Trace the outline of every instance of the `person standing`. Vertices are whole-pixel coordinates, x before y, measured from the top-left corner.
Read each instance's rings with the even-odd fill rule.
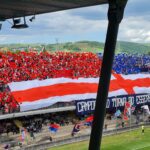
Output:
[[[50,142],[54,141],[53,140],[52,136],[49,137]]]
[[[141,129],[142,127],[142,134],[144,134],[144,125],[142,125]]]

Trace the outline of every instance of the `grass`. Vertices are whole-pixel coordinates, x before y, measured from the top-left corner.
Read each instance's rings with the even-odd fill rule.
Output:
[[[131,131],[111,136],[109,136],[103,137],[102,142],[102,150],[150,150],[150,128],[145,128],[145,132],[143,136],[141,133],[141,129],[136,129],[138,130]],[[88,148],[88,142],[86,141],[82,142],[72,144],[66,145],[65,145],[58,147],[51,148],[48,150],[87,150]]]

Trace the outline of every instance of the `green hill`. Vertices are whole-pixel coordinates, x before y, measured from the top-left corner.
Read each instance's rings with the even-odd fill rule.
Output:
[[[0,45],[0,48],[10,49],[11,50],[15,50],[19,49],[19,50],[23,49],[28,50],[29,47],[35,48],[38,50],[36,51],[41,51],[44,46],[46,50],[51,51],[63,51],[80,52],[84,52],[82,51],[89,52],[97,53],[99,52],[103,52],[104,47],[104,43],[99,42],[95,41],[79,41],[77,42],[69,42],[65,43],[49,44],[43,44],[39,43],[31,44],[10,44]],[[144,43],[137,43],[129,42],[119,41],[117,44],[116,49],[116,53],[124,53],[133,54],[137,53],[142,54],[150,54],[150,43],[142,44]]]
[[[135,54],[136,53],[142,54],[146,54],[150,53],[150,44],[137,43],[127,42],[121,42],[123,41],[117,43],[117,45],[116,50],[117,48],[117,52],[122,52],[134,54],[133,53]]]

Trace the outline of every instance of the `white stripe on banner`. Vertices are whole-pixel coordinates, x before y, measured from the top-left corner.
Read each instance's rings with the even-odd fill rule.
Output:
[[[52,78],[54,79],[38,80],[33,80],[25,81],[17,82],[13,82],[8,84],[12,92],[15,91],[21,91],[33,88],[39,87],[48,86],[56,84],[67,83],[97,83],[99,82],[99,78],[80,78],[76,79],[66,78]],[[111,80],[114,80],[115,78],[112,74]]]
[[[116,90],[108,93],[108,97],[110,97],[122,95],[127,95],[128,93],[123,89],[118,89],[120,90]]]
[[[134,90],[136,94],[149,93],[150,93],[150,87],[134,87]]]
[[[79,86],[74,86],[73,93],[72,90],[69,94],[69,89],[66,89],[64,84],[64,88],[62,88],[68,91],[64,91],[63,90],[64,94],[61,94],[62,90],[56,91],[57,90],[49,90],[52,91],[51,93],[47,92],[45,95],[45,90],[44,88],[52,88],[46,86],[56,85],[56,87],[58,87],[57,85],[65,83],[78,83],[82,85],[82,83],[98,83],[99,79],[100,78],[80,78],[76,79],[66,78],[54,78],[52,79],[40,80],[36,80],[17,82],[13,82],[9,84],[9,86],[16,99],[16,101],[18,97],[18,102],[22,102],[20,105],[21,111],[26,111],[50,106],[58,102],[68,102],[72,101],[77,100],[95,99],[96,97],[97,85],[92,86],[88,89],[89,84],[85,89],[82,95],[78,90]],[[125,79],[129,79],[134,81],[119,80],[112,75],[111,79],[112,83],[110,87],[112,88],[109,92],[108,97],[110,97],[122,95],[132,94],[132,92],[136,94],[145,93],[150,93],[150,82],[149,84],[150,78],[150,74],[138,74],[134,75],[120,75]],[[43,87],[44,90],[43,89],[44,92],[39,93],[37,94],[35,89],[39,87]],[[136,79],[143,79],[143,81],[139,80],[136,81]],[[27,92],[31,93],[28,96],[26,93]],[[75,87],[78,92],[75,92]],[[37,96],[38,95],[40,97],[34,97],[35,95]],[[62,87],[62,85],[60,85],[60,90]],[[52,93],[55,91],[56,95]],[[46,95],[49,95],[46,97],[42,97]],[[34,98],[32,100],[32,94]],[[19,98],[23,100],[19,101]],[[96,87],[96,89],[93,88]],[[29,91],[24,91],[27,90]]]
[[[20,110],[23,111],[33,110],[46,107],[50,106],[58,102],[69,102],[77,100],[95,99],[96,99],[96,97],[97,93],[87,93],[83,94],[76,94],[61,96],[50,97],[45,99],[41,99],[33,102],[24,102],[21,104],[20,105]],[[125,90],[121,89],[120,90],[112,91],[114,92],[109,92],[109,97],[115,96],[118,95],[125,95],[128,93]]]
[[[124,79],[128,79],[133,80],[139,79],[150,78],[150,74],[132,74],[128,75],[121,75]]]
[[[60,96],[50,97],[45,99],[41,99],[33,102],[25,102],[20,105],[21,112],[22,111],[26,111],[30,110],[37,109],[50,106],[58,102],[70,102],[75,100],[79,100],[88,99],[96,98],[96,93],[87,93],[85,94],[76,94],[70,95]]]

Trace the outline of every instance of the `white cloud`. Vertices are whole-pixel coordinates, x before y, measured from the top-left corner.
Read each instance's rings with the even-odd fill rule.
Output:
[[[78,36],[86,34],[91,34],[97,32],[104,32],[102,31],[106,30],[107,24],[107,20],[92,20],[81,17],[77,15],[74,16],[69,13],[69,12],[62,11],[60,12],[49,14],[47,14],[36,16],[36,20],[32,23],[28,22],[30,28],[23,30],[13,30],[9,28],[5,34],[4,33],[5,39],[3,36],[3,42],[1,39],[0,43],[4,43],[2,42],[8,43],[8,41],[12,41],[10,43],[16,40],[19,42],[21,38],[23,42],[24,41],[31,39],[37,39],[42,36],[43,37],[45,36],[54,38],[57,37],[65,38],[67,36]],[[43,42],[45,41],[40,41]]]
[[[44,15],[39,16],[39,18],[36,18],[40,21],[37,21],[37,24],[41,24],[41,26],[44,25],[44,30],[48,31],[49,33],[62,34],[72,34],[88,32],[94,32],[98,30],[104,30],[106,28],[107,22],[106,20],[92,20],[83,18],[79,16],[74,16],[69,13],[65,12],[58,12],[60,13],[56,13]],[[42,21],[42,25],[41,23]]]
[[[5,27],[5,31],[4,32],[2,28],[2,34],[0,37],[0,43],[6,42],[19,41],[21,41],[20,40],[24,42],[29,41],[34,42],[44,42],[44,37],[53,39],[56,37],[61,37],[62,41],[68,38],[68,42],[69,40],[70,36],[73,41],[74,36],[79,37],[81,36],[84,39],[80,39],[82,40],[86,39],[86,35],[88,35],[88,37],[92,37],[92,35],[95,35],[96,40],[100,38],[96,38],[102,33],[106,33],[107,25],[107,19],[101,17],[102,15],[106,15],[107,10],[106,5],[104,7],[100,6],[93,7],[89,8],[73,10],[56,12],[57,13],[45,14],[37,16],[34,22],[28,22],[30,28],[25,30],[13,30],[9,28],[11,27]],[[126,15],[120,26],[119,35],[119,40],[122,40],[136,42],[150,42],[150,30],[149,26],[150,22],[150,14],[143,14],[137,17]],[[92,15],[98,17],[93,18],[92,20]],[[130,0],[131,5],[133,2],[132,0]],[[136,3],[136,0],[133,1]],[[98,15],[101,18],[99,19]],[[105,37],[102,38],[105,39]]]
[[[150,20],[146,20],[144,16],[143,17],[139,16],[141,17],[128,17],[124,19],[120,27],[119,36],[119,40],[124,40],[134,42],[150,42],[150,27],[149,29]]]

